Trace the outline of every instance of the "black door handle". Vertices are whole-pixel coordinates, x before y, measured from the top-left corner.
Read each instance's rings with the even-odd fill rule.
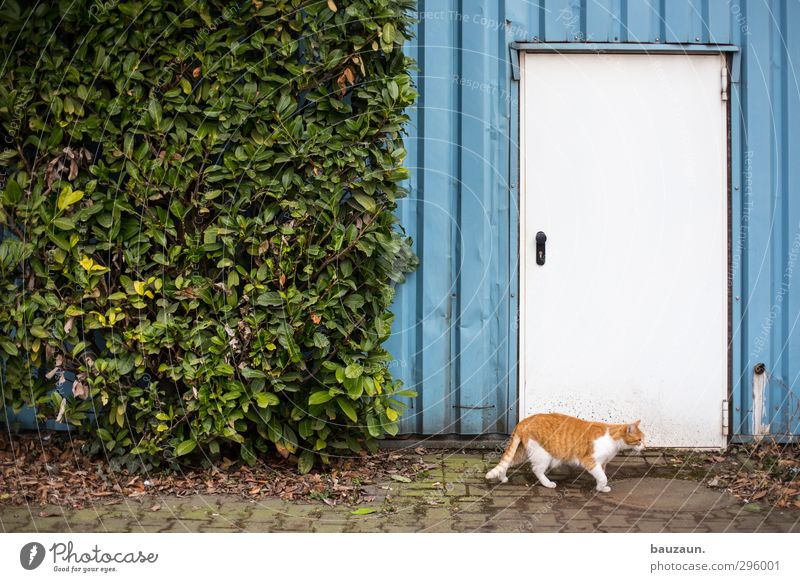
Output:
[[[536,263],[541,266],[545,264],[546,254],[545,249],[547,237],[544,232],[540,231],[535,235],[536,245]]]

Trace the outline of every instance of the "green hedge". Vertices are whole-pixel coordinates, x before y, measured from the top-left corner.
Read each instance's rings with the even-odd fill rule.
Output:
[[[402,129],[416,95],[400,45],[410,35],[412,2],[405,0],[94,1],[78,0],[38,3],[6,0],[0,13],[0,43],[3,59],[0,99],[3,240],[0,244],[0,354],[2,361],[2,405],[12,410],[34,405],[40,420],[55,418],[90,429],[107,452],[148,463],[235,454],[252,464],[261,451],[296,455],[301,472],[309,470],[316,459],[374,447],[376,439],[398,432],[399,396],[410,396],[389,373],[383,344],[390,332],[393,288],[417,262],[393,214],[405,177]],[[74,375],[71,393],[64,399],[53,387]]]

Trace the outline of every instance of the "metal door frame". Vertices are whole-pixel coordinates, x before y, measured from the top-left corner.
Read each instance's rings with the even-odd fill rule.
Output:
[[[601,54],[696,54],[725,55],[729,74],[727,111],[728,127],[727,215],[728,235],[727,269],[728,277],[727,305],[728,324],[727,410],[721,410],[721,422],[727,443],[731,442],[732,435],[741,432],[733,425],[734,409],[742,403],[741,396],[733,393],[733,371],[740,369],[742,350],[733,346],[734,322],[742,323],[743,301],[733,302],[733,296],[744,297],[740,272],[732,272],[732,232],[739,232],[742,203],[741,172],[742,154],[741,139],[742,125],[740,116],[730,114],[741,109],[741,87],[740,83],[741,51],[734,45],[667,43],[654,44],[644,43],[539,43],[513,42],[509,44],[512,98],[511,103],[510,183],[511,221],[517,223],[517,228],[512,230],[511,248],[516,250],[519,267],[511,272],[516,281],[512,281],[511,288],[517,290],[513,307],[516,311],[516,354],[510,354],[510,373],[516,365],[517,395],[515,410],[508,411],[510,416],[516,415],[517,423],[523,413],[524,368],[520,360],[524,355],[524,339],[522,329],[522,311],[525,303],[522,294],[522,275],[526,257],[523,241],[524,225],[521,173],[522,144],[521,139],[522,105],[520,53],[544,53],[556,55],[566,53]]]

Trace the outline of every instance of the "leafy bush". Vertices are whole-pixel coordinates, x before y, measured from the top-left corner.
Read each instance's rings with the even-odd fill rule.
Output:
[[[416,261],[392,213],[406,177],[401,129],[416,95],[400,45],[409,34],[413,1],[359,0],[132,1],[67,0],[49,3],[5,2],[0,15],[0,40],[4,65],[0,87],[3,180],[0,257],[0,350],[4,407],[35,406],[39,419],[56,418],[91,429],[108,452],[156,462],[202,452],[213,458],[233,447],[247,463],[272,447],[285,456],[296,453],[301,471],[309,471],[318,453],[326,463],[330,455],[374,446],[376,439],[397,432],[403,391],[385,367],[390,356],[382,347],[390,332],[393,288]],[[67,398],[52,388],[74,377]]]

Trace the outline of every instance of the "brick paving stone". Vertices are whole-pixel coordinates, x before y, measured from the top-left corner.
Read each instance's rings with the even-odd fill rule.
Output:
[[[345,526],[347,522],[320,522],[318,521],[313,524],[311,531],[317,533],[339,533],[344,531]]]
[[[579,533],[588,533],[596,531],[596,525],[592,520],[582,519],[571,519],[563,524],[558,530],[562,532]]]
[[[135,522],[128,524],[128,533],[156,533],[161,531],[173,524],[171,520],[159,522],[157,523],[144,524]]]
[[[70,524],[74,526],[87,523],[92,524],[102,523],[104,519],[110,517],[110,513],[108,510],[102,511],[89,509],[82,511],[73,511],[66,515],[66,519]]]
[[[462,483],[458,483],[448,482],[443,489],[443,493],[448,496],[457,497],[464,496],[468,494],[466,484]]]
[[[172,527],[167,531],[178,532],[187,532],[189,533],[200,532],[202,527],[209,526],[213,526],[213,522],[194,519],[182,520],[184,519],[178,519],[173,522]]]
[[[2,527],[0,527],[0,531],[3,533],[17,533],[31,531],[30,522],[25,522],[7,521],[2,523]]]
[[[201,525],[199,531],[199,532],[204,533],[241,533],[243,532],[242,528],[238,527],[223,527],[212,525]]]

